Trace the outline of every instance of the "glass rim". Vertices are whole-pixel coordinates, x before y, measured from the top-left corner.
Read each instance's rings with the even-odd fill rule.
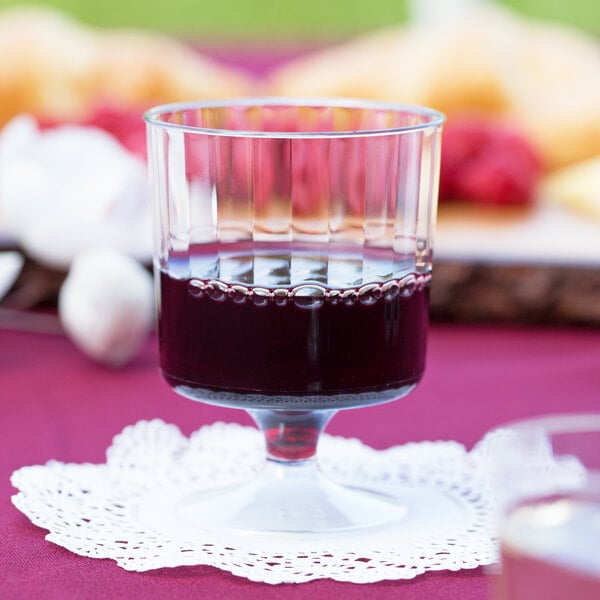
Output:
[[[363,99],[332,97],[324,98],[285,97],[246,97],[217,100],[169,103],[155,106],[145,112],[143,117],[147,125],[190,133],[229,137],[245,137],[270,139],[343,138],[358,138],[402,134],[436,128],[442,126],[446,119],[444,114],[434,109],[414,104],[406,104]],[[168,122],[161,118],[161,115],[178,111],[187,111],[208,108],[252,107],[267,107],[265,106],[280,107],[335,108],[384,110],[407,113],[427,118],[426,122],[387,128],[329,131],[278,131],[240,130],[202,127]]]
[[[493,428],[491,431],[504,430],[510,430],[520,432],[530,431],[535,429],[544,431],[551,435],[558,435],[578,433],[589,433],[598,432],[600,435],[600,412],[578,412],[576,413],[557,413],[523,418],[505,423]]]

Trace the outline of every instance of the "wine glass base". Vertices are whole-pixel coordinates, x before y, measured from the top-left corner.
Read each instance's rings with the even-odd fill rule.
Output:
[[[471,505],[445,486],[409,481],[401,484],[394,478],[389,482],[377,479],[368,489],[341,485],[320,473],[314,461],[286,464],[270,460],[256,478],[247,483],[218,488],[190,489],[178,492],[171,489],[146,495],[137,509],[137,519],[140,524],[169,539],[211,539],[212,535],[232,541],[256,536],[257,542],[289,544],[293,539],[318,544],[350,537],[378,546],[383,535],[399,544],[412,544],[411,540],[442,539],[455,536],[457,531],[473,520]]]
[[[247,532],[315,533],[338,532],[368,528],[399,522],[404,518],[406,510],[403,504],[393,497],[367,490],[345,487],[327,479],[312,465],[301,464],[281,465],[271,461],[255,481],[234,487],[189,494],[177,503],[177,516],[191,526],[206,530],[214,529]]]

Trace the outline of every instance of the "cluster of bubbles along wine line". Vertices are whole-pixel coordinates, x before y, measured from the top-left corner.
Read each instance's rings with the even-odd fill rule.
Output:
[[[356,304],[371,305],[380,300],[392,300],[398,296],[409,297],[416,291],[422,290],[429,282],[432,274],[415,274],[411,273],[399,279],[390,280],[383,283],[369,283],[359,287],[344,289],[331,289],[315,284],[304,284],[289,288],[278,288],[272,289],[261,287],[254,287],[237,284],[229,284],[219,280],[212,280],[190,279],[188,286],[188,291],[191,296],[198,298],[207,297],[216,302],[222,302],[229,300],[238,304],[250,302],[257,306],[264,306],[270,303],[281,306],[292,303],[301,308],[315,309],[327,302],[331,304],[341,304],[349,306]]]

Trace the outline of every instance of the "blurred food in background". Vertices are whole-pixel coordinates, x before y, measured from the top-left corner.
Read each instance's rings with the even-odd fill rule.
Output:
[[[11,58],[0,63],[0,125],[18,114],[28,113],[43,121],[61,121],[72,122],[89,119],[105,106],[142,111],[154,104],[198,98],[218,98],[249,93],[249,79],[239,70],[218,65],[176,38],[155,32],[135,29],[101,29],[86,26],[56,11],[40,8],[13,8],[0,13],[0,49],[4,57]]]
[[[436,274],[432,288],[432,314],[445,319],[600,323],[600,40],[573,28],[525,18],[489,2],[452,2],[442,7],[441,2],[412,2],[419,20],[379,30],[297,59],[273,71],[267,85],[272,93],[286,95],[352,96],[428,105],[447,114],[443,143],[436,251]]]
[[[275,93],[287,95],[352,96],[421,104],[441,110],[449,117],[449,122],[468,116],[486,117],[501,121],[521,133],[539,155],[545,170],[553,170],[600,153],[600,46],[598,40],[566,27],[524,19],[494,5],[482,3],[451,19],[420,22],[375,32],[289,63],[270,76],[269,89]]]
[[[141,113],[152,105],[167,102],[253,95],[346,96],[428,105],[446,113],[440,187],[440,202],[431,308],[433,317],[448,320],[600,324],[600,39],[577,29],[523,17],[492,2],[416,0],[408,3],[414,17],[406,23],[378,28],[343,41],[321,38],[296,59],[274,61],[278,46],[264,37],[254,41],[271,64],[280,64],[259,79],[241,45],[227,63],[209,59],[206,28],[196,37],[141,28],[91,27],[55,10],[17,7],[0,12],[0,49],[5,58],[0,65],[0,242],[13,253],[4,262],[7,271],[0,281],[14,281],[0,305],[24,310],[47,302],[54,307],[67,272],[75,258],[93,246],[113,249],[149,265],[148,192],[140,176],[145,160],[145,131]],[[25,254],[25,267],[13,261],[15,249]],[[242,28],[242,13],[233,20]]]
[[[251,79],[241,71],[221,66],[173,37],[149,31],[89,28],[60,13],[42,8],[15,8],[0,13],[0,51],[4,58],[0,65],[0,240],[10,250],[0,253],[0,321],[6,326],[28,327],[32,324],[16,312],[48,304],[55,306],[60,293],[59,314],[63,327],[81,350],[98,362],[121,367],[135,356],[153,323],[153,290],[144,266],[151,263],[151,239],[149,191],[145,166],[145,131],[142,112],[156,104],[193,98],[202,99],[248,94]],[[102,252],[103,259],[84,261],[90,252]],[[24,265],[15,259],[17,249],[27,257]],[[56,332],[56,328],[43,320],[43,330]]]

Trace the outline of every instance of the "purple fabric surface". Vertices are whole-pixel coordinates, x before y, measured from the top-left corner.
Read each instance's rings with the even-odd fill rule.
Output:
[[[51,459],[74,462],[104,462],[104,453],[113,436],[137,420],[159,417],[180,427],[185,434],[216,420],[251,422],[242,411],[207,406],[177,397],[163,382],[158,371],[156,340],[152,339],[138,359],[123,371],[111,371],[86,360],[66,338],[0,331],[0,597],[9,599],[120,598],[303,598],[358,597],[419,599],[454,598],[480,600],[488,597],[490,582],[483,570],[426,574],[411,581],[384,582],[363,586],[323,580],[300,585],[269,586],[250,582],[210,567],[165,569],[141,574],[124,572],[111,561],[79,557],[44,540],[45,532],[34,526],[10,504],[10,497],[15,491],[8,482],[11,472],[24,465],[42,464]],[[420,387],[405,399],[385,405],[343,412],[334,417],[328,432],[358,438],[377,448],[426,439],[455,439],[470,448],[490,427],[513,419],[550,412],[600,410],[600,331],[552,329],[523,329],[434,325],[431,329],[427,373]]]

